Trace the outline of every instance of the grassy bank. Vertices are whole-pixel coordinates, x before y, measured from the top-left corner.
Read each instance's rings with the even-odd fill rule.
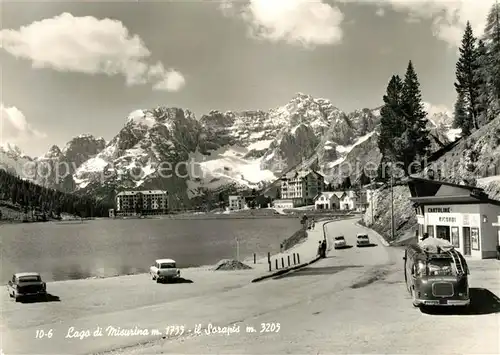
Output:
[[[291,236],[287,238],[283,241],[283,250],[288,250],[295,246],[296,245],[307,239],[307,231],[303,228],[302,228],[297,231]]]

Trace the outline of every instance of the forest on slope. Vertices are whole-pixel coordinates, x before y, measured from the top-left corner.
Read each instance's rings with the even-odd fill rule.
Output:
[[[51,189],[45,188],[28,181],[15,176],[0,169],[0,220],[46,221],[52,219],[60,219],[62,212],[83,218],[94,217],[107,216],[110,206],[93,198],[66,193]]]

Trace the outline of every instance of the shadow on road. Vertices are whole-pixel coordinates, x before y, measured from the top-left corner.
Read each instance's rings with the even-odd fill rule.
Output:
[[[193,283],[193,281],[189,279],[181,278],[183,277],[179,277],[174,279],[168,280],[158,280],[157,283],[164,284],[180,284],[189,283]]]
[[[500,298],[487,289],[481,288],[470,288],[469,293],[471,302],[469,306],[465,308],[457,307],[431,307],[429,306],[421,308],[421,312],[430,315],[480,315],[500,313]]]
[[[34,303],[55,302],[60,302],[60,298],[57,296],[50,294],[45,295],[47,296],[39,296],[23,297],[18,299],[18,302],[21,303],[25,304],[30,303]]]
[[[375,247],[379,244],[372,243],[368,243],[370,244],[362,245],[357,245],[358,248],[366,248],[371,247]]]
[[[335,250],[345,249],[349,249],[354,247],[351,245],[344,245],[346,246],[334,247]]]
[[[319,267],[308,267],[300,269],[290,273],[277,276],[272,279],[279,279],[289,277],[304,276],[325,275],[329,275],[337,273],[346,270],[346,269],[364,267],[361,265],[351,265],[347,266],[341,266]]]

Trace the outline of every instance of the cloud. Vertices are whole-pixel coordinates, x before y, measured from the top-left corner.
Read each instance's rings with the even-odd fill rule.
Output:
[[[395,11],[402,12],[407,12],[409,21],[414,22],[418,19],[431,19],[433,33],[439,39],[446,42],[452,46],[459,47],[467,21],[469,20],[476,36],[483,35],[487,15],[496,0],[421,0],[417,1],[405,0],[377,0],[376,3],[391,6]]]
[[[0,30],[0,47],[15,57],[32,60],[32,68],[50,68],[63,72],[76,72],[88,74],[105,74],[109,76],[121,75],[125,77],[127,85],[145,84],[152,81],[148,76],[150,65],[146,62],[152,54],[138,35],[131,35],[121,21],[106,18],[101,20],[91,16],[75,17],[67,12],[55,17],[34,22],[17,30],[7,29]],[[172,74],[172,70],[163,70],[163,78],[157,75],[153,78],[159,82],[169,81]],[[163,90],[176,91],[181,87],[174,85],[166,85]],[[176,71],[174,76],[178,77],[183,75]]]
[[[166,70],[161,62],[158,63],[150,67],[148,73],[148,77],[152,79],[158,80],[156,84],[152,87],[155,90],[179,91],[185,84],[185,79],[182,74],[178,71],[171,69]]]
[[[318,45],[333,45],[341,43],[343,36],[341,25],[344,19],[343,13],[336,7],[325,3],[321,0],[316,1],[304,0],[250,0],[248,4],[235,6],[235,2],[228,0],[221,2],[220,8],[224,14],[239,17],[249,24],[249,33],[254,37],[274,42],[282,41],[294,45],[301,45],[307,47]]]
[[[46,134],[35,129],[29,124],[24,114],[16,107],[6,107],[0,102],[0,140],[5,141],[16,142],[32,140],[34,138],[47,138]]]
[[[448,107],[446,105],[438,104],[432,104],[428,102],[423,102],[424,110],[431,116],[442,113],[444,113],[450,116],[452,116],[453,110],[452,110]]]

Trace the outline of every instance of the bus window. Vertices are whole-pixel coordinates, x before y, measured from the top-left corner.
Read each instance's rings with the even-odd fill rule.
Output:
[[[448,259],[433,259],[435,260],[430,260],[428,263],[428,275],[431,276],[451,276],[455,275],[454,269],[452,266],[452,261]]]

